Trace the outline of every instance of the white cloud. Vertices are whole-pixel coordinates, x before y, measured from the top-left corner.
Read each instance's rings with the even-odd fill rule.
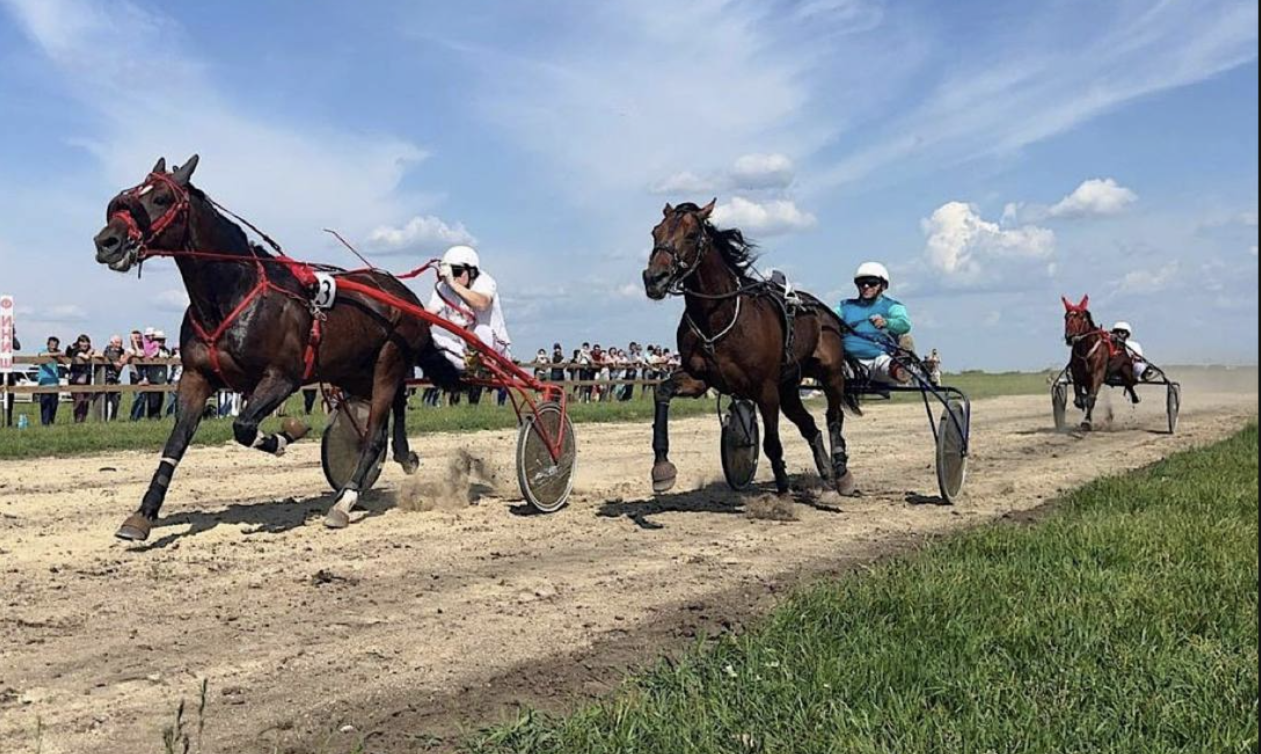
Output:
[[[1246,227],[1254,228],[1258,228],[1258,212],[1254,210],[1241,213],[1238,218],[1239,222]]]
[[[1253,244],[1249,250],[1250,255],[1255,258],[1258,257],[1258,244]]]
[[[74,323],[86,321],[89,313],[81,306],[74,304],[61,304],[44,307],[40,307],[35,310],[32,318],[46,322],[63,323]]]
[[[167,312],[181,313],[185,311],[189,305],[189,298],[186,291],[182,288],[177,289],[168,289],[160,292],[154,298],[155,307],[160,311]]]
[[[773,236],[808,229],[818,224],[815,216],[798,208],[795,203],[789,200],[774,200],[763,202],[755,202],[742,197],[735,197],[729,202],[720,204],[715,208],[712,219],[715,224],[724,227],[734,227],[752,235]]]
[[[723,182],[718,178],[701,176],[688,170],[674,174],[655,184],[652,188],[653,193],[667,195],[691,195],[715,192],[721,189]]]
[[[416,216],[401,227],[382,226],[373,230],[369,236],[369,241],[373,249],[385,254],[415,252],[422,253],[437,253],[457,244],[476,245],[476,239],[461,222],[451,226],[439,218],[432,216]]]
[[[973,205],[956,201],[942,205],[920,224],[927,237],[925,255],[930,266],[941,274],[941,281],[949,287],[1016,285],[1026,282],[1030,273],[1044,277],[1053,273],[1056,239],[1052,230],[1030,225],[1008,228],[984,219]]]
[[[124,0],[107,4],[81,0],[5,0],[21,28],[60,73],[67,89],[93,111],[98,121],[95,135],[75,142],[98,158],[104,182],[118,188],[137,183],[160,155],[177,164],[196,151],[203,159],[194,181],[227,206],[243,214],[286,245],[311,247],[328,243],[319,232],[330,217],[338,218],[344,232],[353,236],[416,211],[423,198],[403,196],[398,187],[405,172],[426,157],[425,149],[394,136],[332,130],[309,123],[286,123],[278,118],[253,116],[214,85],[195,53],[201,40],[164,14]]]
[[[1080,184],[1073,192],[1047,210],[1049,216],[1066,218],[1099,215],[1113,215],[1121,213],[1138,199],[1137,194],[1130,189],[1119,185],[1113,178],[1089,179]]]
[[[1117,294],[1129,294],[1144,295],[1158,293],[1168,289],[1175,283],[1180,267],[1178,261],[1172,261],[1155,270],[1134,270],[1126,273],[1116,285]]]
[[[794,176],[794,167],[791,159],[782,154],[750,154],[738,158],[731,172],[731,180],[734,187],[747,190],[772,189],[786,188],[792,183]]]

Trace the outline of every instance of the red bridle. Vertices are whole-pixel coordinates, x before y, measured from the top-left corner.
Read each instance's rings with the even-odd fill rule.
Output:
[[[154,172],[149,174],[144,182],[121,193],[120,196],[139,201],[140,197],[153,190],[159,185],[164,185],[171,191],[174,201],[160,217],[150,223],[147,235],[142,231],[130,207],[125,206],[113,212],[110,217],[111,220],[117,219],[125,225],[129,239],[140,248],[139,257],[142,261],[147,255],[147,246],[151,241],[159,236],[179,218],[182,213],[186,214],[190,207],[188,192],[169,176],[163,173]]]

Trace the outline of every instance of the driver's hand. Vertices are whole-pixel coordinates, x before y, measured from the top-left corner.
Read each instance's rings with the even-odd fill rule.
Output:
[[[449,283],[454,279],[454,275],[451,264],[441,263],[439,266],[439,277],[444,282]]]
[[[869,320],[879,329],[885,329],[887,325],[887,320],[880,315],[872,315]]]

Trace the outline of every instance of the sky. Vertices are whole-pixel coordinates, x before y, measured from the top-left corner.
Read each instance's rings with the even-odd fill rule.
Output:
[[[892,294],[909,307],[920,349],[939,347],[947,369],[1033,369],[1065,362],[1060,297],[1090,297],[1100,323],[1126,318],[1155,363],[1256,363],[1258,342],[1258,6],[1256,0],[1071,0],[1022,3],[853,0],[573,0],[422,2],[159,3],[146,0],[0,0],[0,292],[16,295],[19,333],[29,349],[47,334],[106,336],[148,324],[176,331],[187,299],[170,260],[148,263],[141,278],[111,272],[94,262],[92,243],[110,197],[141,180],[159,156],[176,163],[199,153],[196,185],[276,238],[296,258],[353,266],[358,263],[321,229],[336,228],[381,268],[408,270],[456,243],[475,244],[500,290],[518,358],[552,343],[673,343],[682,301],[649,302],[640,281],[663,204],[718,199],[717,224],[741,229],[761,246],[760,268],[783,268],[799,286],[831,301],[852,294],[852,271],[864,260],[884,261],[893,272]]]

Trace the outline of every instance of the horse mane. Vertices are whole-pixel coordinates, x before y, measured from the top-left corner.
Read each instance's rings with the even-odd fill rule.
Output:
[[[262,245],[251,241],[245,230],[234,220],[224,215],[206,193],[190,183],[186,188],[191,198],[198,200],[223,237],[235,245],[231,248],[213,250],[219,252],[240,252],[244,258],[275,259],[276,255]],[[287,284],[296,289],[302,288],[300,282],[287,264],[265,264],[267,277],[278,283]]]
[[[707,220],[704,223],[704,228],[713,245],[727,265],[743,280],[749,279],[749,272],[757,258],[757,245],[745,238],[739,228],[719,229]],[[679,212],[699,212],[701,208],[693,203],[683,203],[674,208]]]

